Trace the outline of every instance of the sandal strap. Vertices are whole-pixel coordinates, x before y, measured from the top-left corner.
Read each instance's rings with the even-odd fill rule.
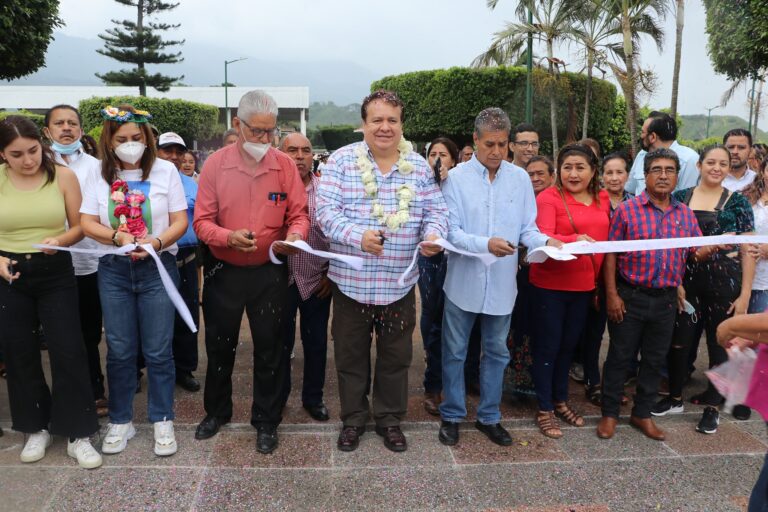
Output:
[[[560,429],[558,421],[553,412],[539,412],[536,417],[536,421],[539,428],[543,433],[550,433],[554,434],[555,432],[560,433]]]
[[[582,416],[578,414],[578,412],[573,409],[566,403],[556,406],[556,411],[563,419],[565,421],[571,425],[576,426],[582,425],[584,421]]]

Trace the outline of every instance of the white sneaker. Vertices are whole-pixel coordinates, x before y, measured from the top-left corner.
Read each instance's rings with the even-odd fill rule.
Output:
[[[44,429],[39,432],[29,435],[20,456],[20,461],[27,463],[35,462],[42,459],[45,455],[46,448],[52,445],[52,438],[47,430]]]
[[[68,441],[67,448],[67,454],[71,457],[76,459],[80,467],[87,469],[91,469],[96,468],[102,465],[102,457],[93,447],[90,442],[89,438],[77,438],[74,442]]]
[[[154,422],[154,436],[155,442],[154,449],[154,453],[159,456],[167,456],[175,454],[177,451],[177,443],[175,439],[173,424],[173,421],[168,420],[168,421]]]
[[[126,448],[128,440],[132,439],[135,436],[136,432],[132,422],[130,422],[123,424],[109,424],[108,429],[102,444],[102,452],[106,454],[114,454],[122,452]]]

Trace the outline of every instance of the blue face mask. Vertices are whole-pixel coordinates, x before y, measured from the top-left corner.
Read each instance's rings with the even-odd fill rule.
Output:
[[[53,140],[50,147],[57,153],[64,155],[70,155],[78,151],[82,147],[82,143],[80,139],[70,144],[66,145],[59,143]]]

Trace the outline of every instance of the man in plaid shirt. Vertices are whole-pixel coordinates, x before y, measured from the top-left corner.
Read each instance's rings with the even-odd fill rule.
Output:
[[[304,356],[304,366],[302,396],[302,405],[312,418],[319,421],[326,421],[330,418],[327,409],[323,402],[327,347],[327,331],[331,300],[331,286],[327,276],[328,260],[302,251],[297,251],[288,257],[289,277],[288,301],[284,310],[285,315],[282,323],[285,353],[284,360],[286,367],[283,391],[283,405],[287,401],[291,388],[291,354],[294,347],[297,309],[301,319],[300,330]],[[319,180],[313,173],[313,157],[311,141],[301,133],[291,133],[281,141],[280,149],[294,160],[306,190],[310,224],[310,230],[306,241],[313,249],[329,251],[328,241],[316,220],[316,196]]]
[[[664,440],[664,434],[650,417],[672,338],[676,313],[682,306],[677,292],[682,283],[687,259],[694,251],[683,248],[606,254],[604,265],[610,345],[604,368],[602,399],[602,418],[597,428],[597,436],[606,439],[613,436],[619,414],[621,393],[632,360],[640,349],[642,355],[630,423],[652,439]],[[620,204],[614,212],[609,233],[609,241],[694,237],[702,235],[695,215],[686,205],[674,199],[671,194],[675,188],[680,165],[678,157],[674,151],[662,148],[648,153],[645,157],[644,167],[646,190],[636,197]]]
[[[408,393],[408,372],[412,355],[412,335],[416,322],[414,287],[419,275],[416,267],[406,278],[403,285],[398,285],[398,278],[408,266],[419,243],[445,237],[447,233],[447,208],[429,165],[402,140],[403,103],[393,92],[377,91],[365,98],[361,107],[364,141],[341,148],[330,157],[323,172],[318,193],[317,217],[322,229],[330,239],[331,252],[364,257],[363,270],[356,271],[337,261],[330,261],[328,276],[333,283],[334,320],[332,324],[343,427],[337,443],[340,450],[349,451],[356,449],[369,417],[368,391],[369,387],[371,341],[375,332],[377,345],[373,385],[373,413],[377,433],[383,437],[385,446],[394,452],[407,450],[407,442],[399,426],[406,413]],[[432,256],[441,251],[440,245],[425,243],[420,248],[422,255]]]

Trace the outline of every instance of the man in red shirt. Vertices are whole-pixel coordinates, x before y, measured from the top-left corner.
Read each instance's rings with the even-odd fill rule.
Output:
[[[651,417],[662,369],[665,365],[673,334],[676,312],[683,308],[677,292],[682,283],[688,256],[693,252],[689,249],[663,249],[659,250],[606,254],[604,262],[604,271],[610,344],[604,367],[602,398],[602,418],[597,428],[597,436],[606,440],[614,435],[620,408],[620,397],[631,362],[640,349],[642,355],[630,423],[651,439],[664,440],[664,432],[656,426]],[[658,149],[645,155],[644,170],[646,189],[638,196],[622,203],[615,209],[609,232],[609,241],[696,237],[702,234],[694,213],[685,205],[670,195],[676,186],[680,165],[678,156],[670,149]]]
[[[288,284],[287,266],[271,264],[268,251],[273,242],[306,239],[309,227],[306,193],[295,164],[290,157],[271,147],[270,143],[277,131],[277,103],[264,92],[257,90],[244,94],[232,124],[238,135],[238,141],[217,151],[206,160],[200,180],[194,219],[194,228],[200,240],[209,246],[212,256],[205,264],[203,306],[206,331],[205,337],[208,362],[204,395],[205,417],[198,427],[195,436],[199,440],[212,437],[232,416],[232,373],[243,311],[247,313],[254,345],[252,423],[258,430],[257,451],[270,454],[278,445],[277,428],[281,420],[281,386],[284,378],[283,349],[280,317],[287,300]],[[293,252],[292,248],[277,243],[273,252],[287,255]]]

